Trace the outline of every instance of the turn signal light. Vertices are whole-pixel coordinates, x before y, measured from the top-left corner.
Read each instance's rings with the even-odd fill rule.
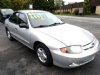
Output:
[[[60,48],[60,51],[63,53],[68,53],[68,49],[66,48]]]

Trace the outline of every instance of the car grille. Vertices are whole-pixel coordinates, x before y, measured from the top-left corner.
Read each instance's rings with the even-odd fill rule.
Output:
[[[88,50],[94,48],[95,44],[96,44],[96,40],[93,41],[85,45],[82,46],[84,47],[81,47],[85,50]]]

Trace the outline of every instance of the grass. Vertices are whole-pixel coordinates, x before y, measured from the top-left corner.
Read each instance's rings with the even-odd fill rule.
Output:
[[[84,15],[78,15],[67,13],[69,14],[60,13],[62,14],[56,14],[54,15],[59,15],[70,16],[96,16],[96,14],[90,13],[92,14]]]
[[[62,13],[60,14],[56,14],[54,15],[59,15],[70,16],[77,16],[74,14],[66,14]]]

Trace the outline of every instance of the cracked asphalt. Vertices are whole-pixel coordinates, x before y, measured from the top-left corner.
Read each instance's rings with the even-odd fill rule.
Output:
[[[95,60],[83,66],[71,69],[64,69],[53,65],[52,67],[46,67],[40,64],[36,57],[35,52],[25,46],[19,42],[15,40],[16,41],[9,41],[6,35],[4,27],[4,24],[0,23],[0,75],[100,75],[100,50],[96,55]],[[100,41],[100,18],[94,18],[80,17],[58,16],[60,18],[65,22],[78,26],[79,26],[88,30],[94,34],[99,41]]]

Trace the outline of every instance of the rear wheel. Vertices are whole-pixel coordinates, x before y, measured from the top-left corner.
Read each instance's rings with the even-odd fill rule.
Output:
[[[49,49],[43,44],[38,44],[36,47],[36,52],[38,59],[40,62],[42,64],[46,66],[52,66],[53,62],[51,54]]]
[[[7,29],[6,28],[6,33],[9,40],[13,41],[14,39],[11,35],[10,31]]]

